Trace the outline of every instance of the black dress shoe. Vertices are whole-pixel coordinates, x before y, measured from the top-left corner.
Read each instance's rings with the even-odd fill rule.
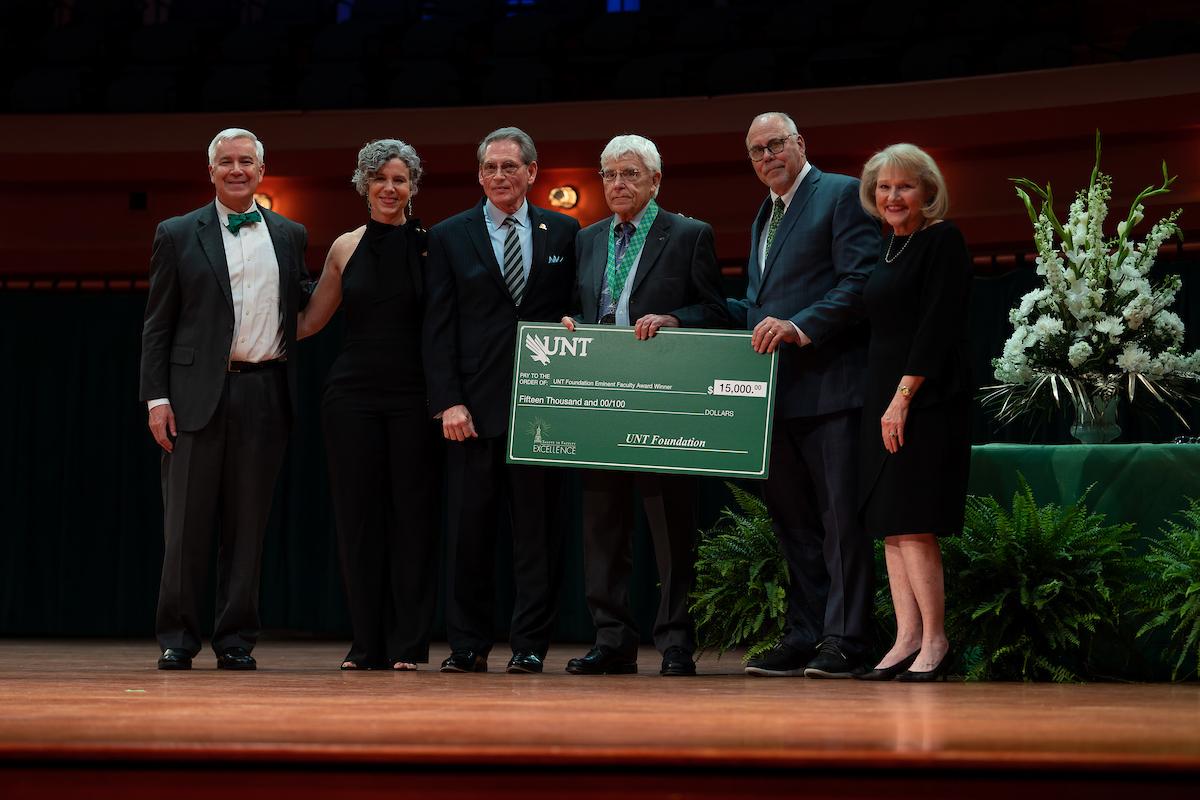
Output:
[[[828,678],[847,679],[867,672],[866,667],[860,662],[845,655],[838,644],[831,640],[826,640],[819,645],[817,654],[804,670],[805,677],[812,678]]]
[[[901,673],[907,670],[919,655],[920,651],[919,649],[900,661],[888,667],[882,668],[876,668],[862,674],[852,675],[855,679],[871,681],[889,681],[894,679]]]
[[[815,648],[798,646],[784,642],[780,642],[768,652],[747,661],[744,670],[746,674],[771,677],[802,676],[808,663],[813,657]]]
[[[516,674],[537,674],[543,671],[543,660],[539,654],[530,650],[516,650],[513,654],[506,667],[506,672]]]
[[[896,680],[900,682],[932,682],[940,680],[946,680],[949,670],[954,658],[953,650],[948,650],[939,663],[932,670],[915,672],[911,670],[907,670],[898,675]]]
[[[633,674],[637,672],[637,666],[636,661],[622,656],[612,649],[605,646],[595,646],[583,657],[570,659],[565,670],[572,674],[596,675],[605,674]]]
[[[244,647],[230,647],[217,655],[217,668],[229,670],[256,670],[256,661]]]
[[[694,676],[697,672],[692,654],[680,646],[673,646],[666,649],[660,670],[660,675],[667,676]]]
[[[471,650],[454,650],[441,664],[440,671],[446,673],[469,673],[488,672],[487,656]]]
[[[192,657],[185,651],[180,649],[168,648],[159,656],[156,667],[160,670],[190,670],[192,667]]]

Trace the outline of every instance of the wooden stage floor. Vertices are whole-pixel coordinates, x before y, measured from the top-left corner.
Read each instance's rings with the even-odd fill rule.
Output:
[[[217,671],[207,651],[189,673],[154,670],[157,648],[149,641],[0,640],[0,797],[54,796],[54,790],[89,797],[149,797],[166,784],[211,795],[235,776],[239,785],[286,789],[288,797],[383,796],[402,786],[446,798],[476,796],[573,797],[726,797],[797,792],[807,797],[1010,797],[1015,790],[1029,796],[1123,797],[1139,787],[1152,788],[1157,797],[1200,797],[1200,685],[904,684],[744,677],[738,657],[704,658],[695,679],[659,677],[657,653],[643,649],[638,676],[578,677],[563,672],[565,661],[586,648],[572,645],[552,649],[544,676],[504,675],[507,648],[497,646],[488,675],[444,675],[435,671],[446,647],[434,647],[434,666],[410,673],[336,671],[344,643],[265,641],[255,652],[260,669],[249,673]]]

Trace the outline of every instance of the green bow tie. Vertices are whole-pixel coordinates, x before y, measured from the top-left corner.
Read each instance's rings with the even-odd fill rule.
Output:
[[[239,234],[239,230],[243,225],[255,223],[262,221],[262,218],[259,212],[257,210],[246,213],[240,214],[228,214],[227,227],[231,233],[235,236]]]

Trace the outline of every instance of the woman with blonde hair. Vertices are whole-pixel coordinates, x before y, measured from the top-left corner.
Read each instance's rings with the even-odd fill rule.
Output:
[[[971,281],[971,263],[962,234],[946,217],[948,202],[947,186],[933,158],[912,144],[895,144],[875,154],[865,165],[861,181],[861,203],[868,213],[887,224],[880,260],[866,284],[863,296],[871,328],[861,446],[860,498],[865,530],[884,541],[889,582],[897,621],[896,641],[872,671],[858,677],[868,680],[928,681],[944,678],[952,659],[945,631],[943,573],[938,537],[959,532],[963,522],[970,455],[971,380],[967,339],[967,313]]]

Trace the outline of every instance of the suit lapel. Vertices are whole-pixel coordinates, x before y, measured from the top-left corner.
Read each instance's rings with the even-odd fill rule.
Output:
[[[762,273],[762,280],[764,284],[788,236],[797,223],[815,192],[821,176],[820,172],[814,165],[798,188],[777,230]]]
[[[511,299],[511,295],[502,277],[500,266],[496,259],[484,218],[485,210],[482,201],[465,222],[466,233],[486,267],[498,290]]]
[[[528,203],[528,220],[531,227],[532,255],[531,267],[528,280],[524,290],[523,298],[530,295],[545,268],[548,232],[540,209]]]
[[[591,256],[588,262],[591,266],[591,296],[597,298],[597,307],[603,287],[603,278],[607,268],[608,248],[609,237],[613,234],[610,227],[613,218],[609,217],[593,239],[591,246]]]
[[[291,262],[291,252],[290,239],[274,217],[272,212],[260,208],[263,218],[269,232],[276,258],[279,281],[278,299],[281,312],[286,312],[286,301],[289,295],[286,289],[291,281],[288,273]]]
[[[756,298],[762,275],[762,270],[760,266],[760,244],[763,226],[767,224],[771,207],[770,195],[761,206],[752,225],[750,256],[747,266],[748,278],[748,297],[752,300]]]
[[[197,226],[197,235],[211,268],[231,311],[234,310],[228,266],[215,204],[211,204],[199,218]]]
[[[630,294],[631,298],[645,280],[647,276],[654,266],[669,240],[671,224],[668,217],[668,213],[660,209],[649,231],[643,246]]]

